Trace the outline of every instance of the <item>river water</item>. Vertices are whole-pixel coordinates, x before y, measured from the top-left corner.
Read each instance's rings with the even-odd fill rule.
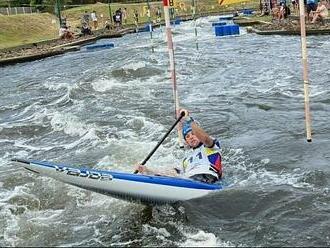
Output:
[[[330,177],[330,119],[329,60],[330,42],[328,36],[308,36],[313,143],[306,143],[304,120],[304,104],[300,47],[300,38],[295,36],[260,36],[248,33],[242,27],[240,36],[216,38],[210,24],[217,16],[197,20],[199,50],[196,50],[193,23],[188,21],[174,28],[174,36],[178,87],[180,102],[202,126],[205,130],[222,141],[226,189],[206,197],[170,206],[149,207],[116,199],[63,184],[49,178],[37,176],[14,166],[9,160],[14,157],[34,159],[104,169],[132,172],[134,164],[143,160],[174,121],[172,87],[168,70],[168,55],[163,28],[154,31],[155,52],[151,53],[149,33],[130,34],[114,40],[115,48],[91,51],[83,50],[37,61],[0,68],[1,77],[0,118],[0,229],[0,246],[330,246],[330,197],[329,193]],[[172,133],[147,164],[153,168],[169,166],[180,162],[183,151],[178,148],[176,134]],[[110,42],[101,39],[98,43]]]

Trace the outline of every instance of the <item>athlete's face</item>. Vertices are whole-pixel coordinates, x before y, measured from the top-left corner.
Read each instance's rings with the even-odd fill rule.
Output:
[[[186,143],[192,148],[194,148],[198,146],[200,142],[200,140],[193,134],[191,133],[193,132],[189,132],[185,137]]]

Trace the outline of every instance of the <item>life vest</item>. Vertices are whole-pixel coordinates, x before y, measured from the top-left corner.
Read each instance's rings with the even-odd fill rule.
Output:
[[[197,174],[209,174],[214,176],[220,179],[222,174],[222,166],[221,149],[219,141],[215,140],[212,148],[207,147],[202,144],[198,147],[194,149],[187,155],[183,161],[182,168],[183,174],[187,177],[191,177]]]

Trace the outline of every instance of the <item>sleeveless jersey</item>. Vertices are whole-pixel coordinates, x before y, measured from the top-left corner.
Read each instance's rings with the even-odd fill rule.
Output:
[[[180,170],[185,177],[190,177],[199,174],[210,174],[220,179],[222,172],[221,156],[220,149],[221,149],[219,141],[215,140],[214,142],[214,146],[211,148],[206,147],[204,144],[194,149],[184,158],[182,166]]]

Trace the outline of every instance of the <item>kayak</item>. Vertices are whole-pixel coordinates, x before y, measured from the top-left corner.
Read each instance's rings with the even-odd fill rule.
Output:
[[[107,195],[119,199],[147,204],[159,204],[174,203],[180,201],[184,201],[196,198],[202,197],[213,192],[223,189],[222,184],[209,184],[182,178],[163,176],[154,176],[95,169],[74,167],[45,161],[18,159],[12,159],[13,162],[33,173],[52,178],[56,180],[88,190]]]

